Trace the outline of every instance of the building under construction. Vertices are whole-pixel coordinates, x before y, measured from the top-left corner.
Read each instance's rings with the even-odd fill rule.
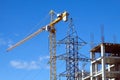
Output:
[[[98,45],[91,49],[90,54],[91,61],[90,70],[90,75],[83,78],[85,79],[82,80],[120,80],[120,44],[108,43],[102,43]]]

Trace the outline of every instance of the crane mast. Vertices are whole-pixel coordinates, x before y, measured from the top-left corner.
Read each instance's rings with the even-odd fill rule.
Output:
[[[50,60],[50,80],[56,80],[56,31],[54,25],[52,25],[52,27],[49,32],[49,46]],[[50,13],[51,19],[51,23],[54,19],[54,11],[51,10]]]
[[[37,35],[46,30],[49,32],[49,46],[50,60],[50,80],[56,80],[56,31],[54,25],[60,21],[63,20],[63,21],[67,21],[67,19],[68,13],[66,11],[58,15],[56,19],[53,18],[54,14],[54,12],[52,9],[50,12],[51,17],[51,21],[48,25],[44,26],[36,31],[36,32],[33,33],[20,41],[8,48],[7,51],[9,51],[22,44],[28,40],[32,38]]]

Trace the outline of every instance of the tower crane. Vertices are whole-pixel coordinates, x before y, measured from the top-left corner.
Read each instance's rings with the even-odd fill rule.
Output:
[[[62,20],[66,22],[67,20],[68,14],[65,10],[63,13],[59,14],[58,14],[56,19],[53,19],[54,11],[52,10],[50,11],[51,17],[51,21],[48,25],[44,26],[36,31],[36,32],[33,33],[20,41],[8,48],[7,51],[9,51],[22,44],[28,40],[32,38],[37,35],[46,30],[47,31],[49,32],[49,45],[50,59],[50,80],[56,80],[56,30],[54,26],[54,25]]]

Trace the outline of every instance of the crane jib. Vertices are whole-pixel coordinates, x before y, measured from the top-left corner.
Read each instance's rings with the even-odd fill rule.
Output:
[[[37,35],[44,30],[46,30],[46,26],[44,27],[43,27],[39,29],[35,32],[28,36],[22,40],[11,46],[6,50],[9,51],[18,46],[30,39]],[[57,23],[62,20],[68,16],[68,13],[66,11],[64,12],[58,16],[55,20],[49,23],[47,27],[47,29],[49,25],[49,28],[51,28]],[[51,32],[55,32],[53,29]],[[65,22],[67,20],[66,18]]]

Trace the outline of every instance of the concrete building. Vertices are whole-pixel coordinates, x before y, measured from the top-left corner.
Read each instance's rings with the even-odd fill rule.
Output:
[[[85,79],[82,80],[120,80],[120,44],[108,43],[102,43],[97,46],[95,46],[92,50],[91,48],[90,54],[91,60],[90,71],[90,75],[83,78]]]

